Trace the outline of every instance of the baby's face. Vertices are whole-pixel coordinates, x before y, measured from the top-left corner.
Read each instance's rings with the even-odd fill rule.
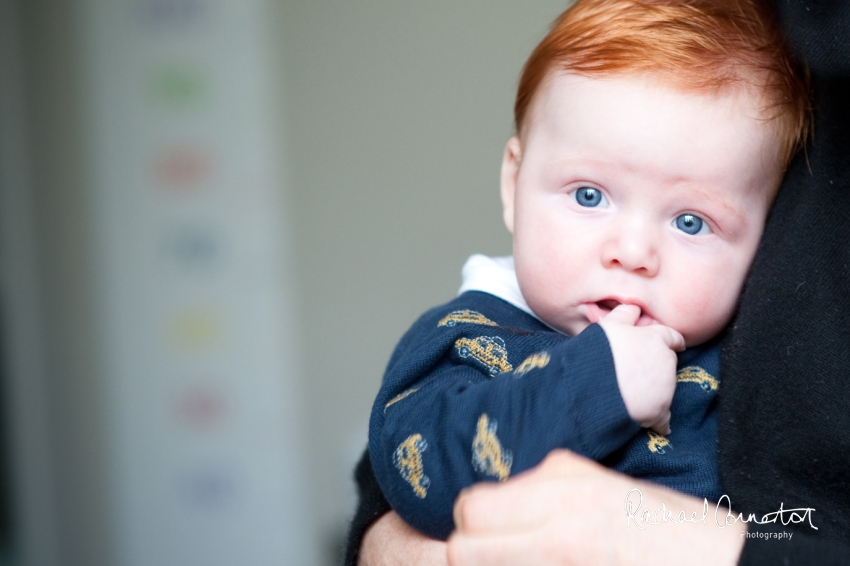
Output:
[[[761,100],[750,92],[711,95],[683,92],[652,77],[630,75],[607,78],[591,78],[556,73],[537,96],[521,143],[516,137],[507,142],[502,170],[502,196],[506,226],[513,234],[514,257],[520,288],[531,309],[550,325],[573,336],[600,319],[619,303],[635,304],[643,310],[638,325],[661,323],[681,332],[689,346],[699,344],[716,335],[730,320],[743,282],[759,241],[771,196],[781,179],[779,145],[772,123],[762,119]]]

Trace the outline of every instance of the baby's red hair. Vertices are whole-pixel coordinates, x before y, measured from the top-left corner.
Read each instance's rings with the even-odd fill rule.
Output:
[[[716,93],[736,87],[754,87],[765,99],[766,119],[776,119],[785,165],[805,138],[809,128],[808,75],[792,56],[770,10],[760,0],[579,0],[555,21],[550,32],[535,49],[524,66],[515,103],[515,124],[518,135],[522,135],[526,116],[535,96],[551,72],[564,71],[589,76],[608,76],[625,73],[656,73],[679,88],[699,92]]]

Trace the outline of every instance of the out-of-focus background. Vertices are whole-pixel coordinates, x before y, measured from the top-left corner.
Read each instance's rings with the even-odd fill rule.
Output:
[[[514,89],[522,63],[567,1],[388,0],[0,0],[0,466],[0,566],[102,566],[335,565],[355,499],[351,471],[365,445],[369,410],[387,360],[398,338],[423,310],[454,297],[463,260],[472,253],[510,254],[510,239],[501,222],[498,175],[503,145],[510,135]]]

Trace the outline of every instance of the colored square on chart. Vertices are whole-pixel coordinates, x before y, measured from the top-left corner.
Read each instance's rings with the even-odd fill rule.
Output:
[[[212,386],[198,383],[187,388],[179,397],[177,401],[176,413],[179,421],[191,429],[200,432],[208,431],[223,421],[228,407],[228,399],[222,391]]]
[[[208,84],[202,72],[197,68],[187,65],[168,65],[153,73],[150,88],[151,94],[156,102],[168,108],[176,110],[184,110],[198,105],[207,94]]]
[[[211,466],[203,466],[195,469],[185,475],[178,480],[178,487],[181,499],[191,507],[201,510],[211,511],[219,509],[232,502],[236,495],[237,488],[236,479],[233,473],[223,467]]]
[[[182,227],[166,237],[162,247],[163,254],[184,273],[204,275],[208,275],[215,271],[220,265],[222,252],[219,234],[213,230],[197,227]]]
[[[224,322],[220,311],[197,308],[192,308],[175,315],[167,324],[167,338],[170,345],[181,353],[201,354],[209,352],[220,347],[224,337]]]
[[[137,3],[138,11],[146,25],[150,25],[158,29],[170,28],[182,31],[189,27],[194,26],[204,19],[208,11],[208,2],[204,0],[143,0]]]
[[[198,190],[212,177],[213,161],[207,150],[189,146],[177,146],[164,151],[154,159],[153,172],[156,183],[172,192],[187,193]]]

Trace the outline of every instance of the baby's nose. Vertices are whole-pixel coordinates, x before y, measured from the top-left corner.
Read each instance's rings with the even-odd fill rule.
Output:
[[[657,275],[660,267],[660,260],[657,248],[657,241],[651,230],[644,226],[637,225],[618,230],[603,244],[601,258],[604,268],[618,268],[644,276],[651,277]]]

